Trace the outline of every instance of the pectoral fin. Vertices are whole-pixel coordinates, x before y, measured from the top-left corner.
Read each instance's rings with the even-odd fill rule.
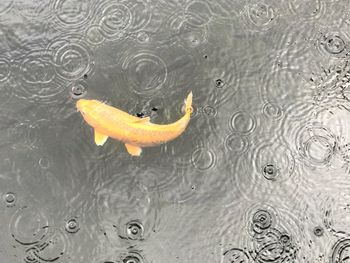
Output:
[[[142,148],[141,147],[129,144],[125,144],[125,146],[129,154],[133,156],[140,156],[142,151]]]
[[[101,146],[105,143],[108,138],[108,136],[101,133],[95,130],[94,131],[94,138],[96,145]]]

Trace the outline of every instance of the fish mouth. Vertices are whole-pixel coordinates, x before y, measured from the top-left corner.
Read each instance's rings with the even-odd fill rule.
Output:
[[[84,99],[79,99],[76,104],[76,106],[79,112],[80,111],[81,113],[85,113],[83,112],[85,111],[88,101]]]

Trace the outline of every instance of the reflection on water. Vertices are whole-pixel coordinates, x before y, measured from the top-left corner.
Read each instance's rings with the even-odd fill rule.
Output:
[[[350,2],[345,0],[310,0],[270,1],[262,0],[176,1],[154,0],[62,0],[34,1],[1,0],[0,5],[0,159],[1,232],[0,251],[1,261],[34,263],[53,262],[132,263],[155,262],[260,262],[347,262],[350,254],[350,197],[348,193],[350,164],[350,92],[350,69],[349,54],[350,38]],[[77,112],[74,104],[78,98],[99,99],[139,117],[150,116],[153,123],[171,123],[183,115],[183,98],[193,90],[193,112],[190,124],[184,134],[172,142],[153,148],[145,148],[140,158],[131,157],[121,143],[110,140],[101,148],[94,144],[92,131]]]

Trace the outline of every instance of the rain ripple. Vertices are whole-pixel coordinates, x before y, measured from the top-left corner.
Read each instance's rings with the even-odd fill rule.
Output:
[[[138,31],[144,28],[148,25],[152,18],[151,6],[148,2],[147,4],[139,1],[135,2],[111,0],[113,1],[100,0],[102,1],[95,1],[90,8],[93,10],[93,18],[94,24],[99,25],[99,30],[103,36],[107,39],[119,39],[129,33],[133,33]]]
[[[59,29],[68,30],[71,32],[79,32],[88,25],[91,19],[91,1],[89,0],[82,1],[76,0],[54,0],[53,5],[53,10],[54,18],[53,22],[54,26]]]
[[[83,40],[83,36],[72,34],[66,34],[52,40],[47,47],[47,52],[52,56],[53,64],[55,68],[56,73],[65,80],[75,80],[81,78],[85,74],[89,73],[92,69],[94,63],[91,51],[85,44]]]
[[[274,26],[278,21],[279,12],[276,8],[277,4],[272,2],[268,4],[264,1],[257,0],[259,1],[248,1],[248,4],[244,8],[242,14],[248,27],[253,31],[259,32],[268,30],[274,27]]]
[[[288,180],[295,180],[291,177],[298,176],[295,172],[295,154],[289,147],[277,140],[271,140],[270,135],[263,136],[261,133],[258,137],[253,139],[250,143],[251,151],[243,154],[236,159],[232,166],[232,181],[238,191],[248,200],[250,200],[263,192],[270,191],[279,191],[282,189],[275,189],[274,181],[278,185],[282,182]]]

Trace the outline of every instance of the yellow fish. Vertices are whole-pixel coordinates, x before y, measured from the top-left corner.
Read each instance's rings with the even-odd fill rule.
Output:
[[[150,122],[150,117],[138,118],[114,107],[108,105],[96,100],[79,99],[76,104],[78,110],[82,115],[85,121],[94,128],[94,138],[96,145],[102,146],[106,141],[110,137],[124,143],[129,154],[136,156],[140,156],[142,151],[142,147],[147,147],[154,146],[165,143],[174,139],[181,135],[188,125],[192,111],[192,92],[190,92],[185,102],[185,115],[175,122],[170,124],[164,125],[155,124]]]

